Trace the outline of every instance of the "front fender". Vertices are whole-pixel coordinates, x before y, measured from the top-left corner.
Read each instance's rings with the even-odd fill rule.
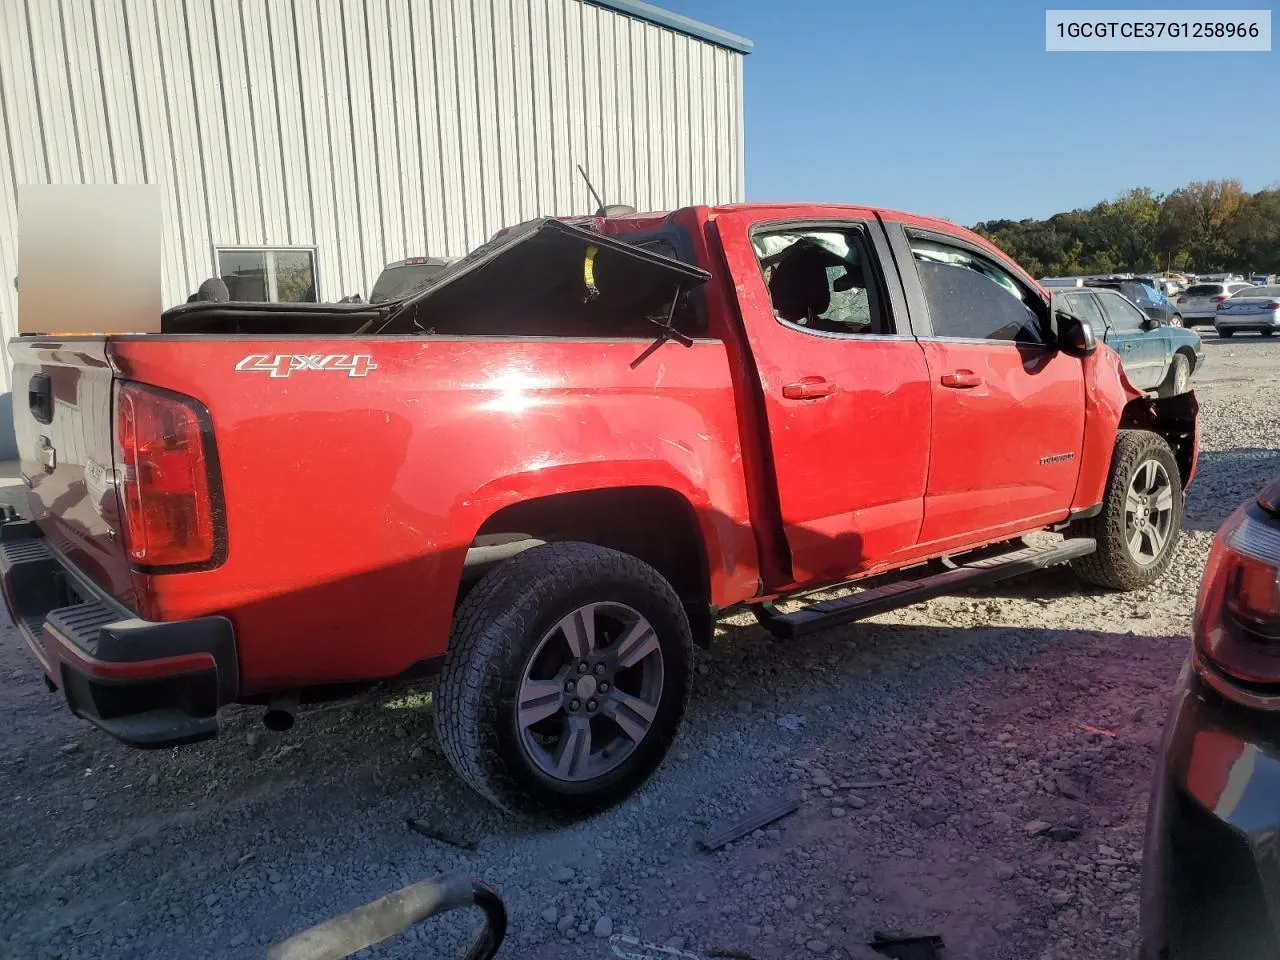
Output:
[[[1085,389],[1085,429],[1081,449],[1081,466],[1072,507],[1073,513],[1093,507],[1102,501],[1108,477],[1117,435],[1126,407],[1132,402],[1145,400],[1146,394],[1134,386],[1125,374],[1119,354],[1109,346],[1099,343],[1098,348],[1081,362]]]

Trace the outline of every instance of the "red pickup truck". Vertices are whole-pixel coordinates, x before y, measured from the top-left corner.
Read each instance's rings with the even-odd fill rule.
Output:
[[[1118,358],[1001,251],[949,222],[850,206],[753,205],[524,223],[501,234],[406,298],[378,304],[185,304],[165,313],[160,335],[15,338],[14,414],[32,515],[0,524],[0,567],[6,604],[49,680],[76,714],[135,746],[169,746],[215,736],[220,704],[268,703],[267,719],[287,726],[295,704],[389,677],[436,673],[435,721],[445,753],[474,789],[507,809],[579,815],[618,801],[653,772],[677,732],[689,691],[691,645],[710,643],[718,613],[747,605],[776,637],[791,638],[936,595],[1062,562],[1091,583],[1126,590],[1152,582],[1168,566],[1198,451],[1195,395],[1152,400],[1126,382]],[[785,611],[775,603],[847,582],[852,592]]]

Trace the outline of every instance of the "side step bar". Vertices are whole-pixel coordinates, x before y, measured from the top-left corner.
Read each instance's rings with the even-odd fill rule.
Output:
[[[772,602],[755,604],[753,611],[759,623],[778,639],[792,639],[960,590],[988,584],[1063,563],[1096,552],[1096,540],[1089,538],[1073,538],[1048,546],[1029,546],[1015,551],[975,560],[934,575],[919,579],[899,581],[841,598],[817,602],[791,613],[780,613]]]

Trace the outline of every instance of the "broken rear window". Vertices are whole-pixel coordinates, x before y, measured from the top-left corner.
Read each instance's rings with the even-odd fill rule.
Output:
[[[648,240],[631,243],[555,220],[541,219],[522,224],[498,236],[439,273],[385,324],[382,333],[424,332],[447,335],[570,337],[653,337],[655,320],[665,323],[674,310],[676,329],[695,335],[696,315],[684,295],[709,279],[709,273],[664,254],[675,251],[663,240]]]

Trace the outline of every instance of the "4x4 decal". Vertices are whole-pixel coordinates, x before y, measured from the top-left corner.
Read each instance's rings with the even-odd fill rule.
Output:
[[[295,372],[309,371],[324,372],[344,372],[350,377],[362,377],[379,368],[370,355],[364,354],[299,355],[279,355],[255,354],[244,357],[235,366],[236,372],[249,372],[266,373],[272,378],[283,378],[291,376]]]

